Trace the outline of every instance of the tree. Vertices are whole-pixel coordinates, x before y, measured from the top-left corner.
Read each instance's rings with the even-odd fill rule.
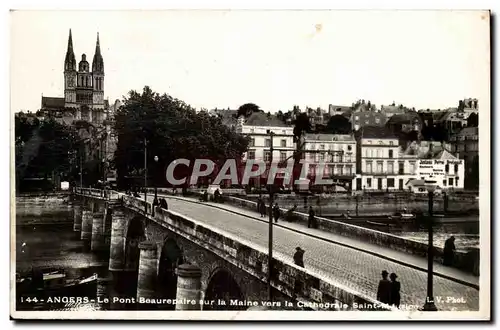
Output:
[[[184,158],[192,161],[201,158],[208,158],[216,162],[228,159],[241,159],[242,155],[246,150],[249,142],[247,138],[224,125],[219,117],[211,116],[205,112],[197,112],[191,107],[182,101],[165,94],[161,95],[153,91],[146,86],[141,94],[135,91],[130,91],[123,101],[123,105],[117,112],[115,116],[115,127],[118,137],[117,149],[115,153],[115,162],[118,176],[117,180],[120,187],[126,185],[125,177],[142,175],[144,168],[144,140],[147,140],[148,160],[148,172],[153,173],[165,169],[173,161],[180,158]],[[154,163],[153,159],[155,155],[159,158],[158,164]],[[158,184],[165,184],[164,180]]]
[[[72,168],[74,164],[73,159],[74,151],[78,143],[78,134],[74,127],[61,124],[52,119],[47,119],[40,121],[36,119],[31,121],[20,118],[16,122],[16,147],[15,151],[16,155],[16,178],[19,184],[24,177],[41,177],[48,178],[54,175],[60,175],[67,180],[71,179]]]
[[[246,118],[247,118],[254,113],[258,112],[262,112],[260,108],[256,104],[252,103],[246,103],[239,107],[237,113],[237,117],[243,116]]]
[[[352,130],[350,121],[345,116],[341,115],[335,115],[330,118],[327,124],[326,128],[324,132],[326,133],[333,134],[350,134]]]
[[[467,127],[478,127],[478,115],[476,113],[471,113],[467,119]]]

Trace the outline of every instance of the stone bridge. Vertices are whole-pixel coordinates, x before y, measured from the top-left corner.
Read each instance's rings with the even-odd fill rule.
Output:
[[[392,309],[370,297],[325,277],[309,269],[300,267],[286,260],[274,258],[271,271],[272,305],[268,297],[268,252],[260,246],[205,223],[173,211],[157,207],[153,209],[152,204],[144,200],[112,191],[85,189],[75,189],[73,201],[74,209],[74,230],[93,252],[109,252],[109,270],[114,273],[121,272],[132,274],[132,285],[136,286],[136,297],[140,309],[148,309],[151,301],[168,309],[185,310],[243,310],[250,309],[304,310],[357,310]]]

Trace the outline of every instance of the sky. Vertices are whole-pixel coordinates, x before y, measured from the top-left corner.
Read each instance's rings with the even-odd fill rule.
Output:
[[[133,90],[140,91],[146,84],[158,93],[166,93],[197,108],[236,108],[251,101],[265,111],[290,110],[293,105],[328,108],[328,104],[349,105],[359,99],[369,100],[376,105],[395,103],[418,109],[456,107],[460,99],[471,97],[482,99],[489,97],[489,18],[485,12],[476,11],[198,11],[12,11],[11,16],[11,66],[11,111],[40,109],[41,96],[64,97],[63,67],[69,32],[71,28],[76,61],[85,53],[90,64],[95,51],[96,36],[98,31],[105,68],[104,95],[111,103]]]

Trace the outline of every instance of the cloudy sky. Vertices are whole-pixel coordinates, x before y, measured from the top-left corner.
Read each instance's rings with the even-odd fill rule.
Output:
[[[41,95],[63,97],[63,67],[69,30],[72,29],[74,50],[78,62],[84,52],[91,62],[95,49],[96,36],[99,32],[105,67],[105,96],[112,102],[133,89],[140,90],[147,84],[160,93],[165,92],[198,108],[235,108],[247,102],[256,103],[266,111],[288,110],[294,105],[328,108],[328,104],[349,105],[357,99],[369,100],[377,105],[395,103],[418,108],[444,108],[457,105],[459,99],[466,97],[488,97],[489,57],[489,20],[483,12],[441,11],[437,12],[415,11],[147,11],[106,11],[94,12],[72,11],[15,11],[11,15],[11,111],[39,109]]]

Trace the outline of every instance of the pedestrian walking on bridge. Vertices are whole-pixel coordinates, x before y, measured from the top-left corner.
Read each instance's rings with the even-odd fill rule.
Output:
[[[391,287],[390,304],[396,307],[397,308],[399,308],[400,304],[401,297],[400,295],[401,283],[396,280],[398,276],[394,273],[391,273],[389,277],[391,281]]]
[[[446,240],[445,243],[443,251],[443,264],[447,266],[452,266],[454,262],[455,252],[456,248],[454,242],[455,242],[455,238],[456,237],[452,236]]]
[[[377,300],[383,303],[390,304],[391,302],[391,283],[388,279],[388,272],[384,269],[381,274],[382,276],[382,280],[380,280],[377,293]]]
[[[305,251],[299,247],[297,247],[293,259],[294,257],[294,263],[299,266],[301,267],[305,267],[304,265],[303,256]]]
[[[311,205],[309,208],[308,229],[309,228],[316,228],[316,222],[314,209],[313,209]]]

